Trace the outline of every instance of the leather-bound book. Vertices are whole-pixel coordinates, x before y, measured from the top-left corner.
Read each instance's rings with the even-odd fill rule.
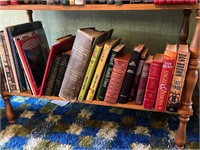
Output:
[[[146,87],[145,91],[144,100],[143,104],[144,108],[148,109],[152,109],[154,108],[157,92],[158,87],[159,83],[160,76],[162,68],[163,62],[163,54],[157,53],[155,54],[150,66],[148,78]]]
[[[136,46],[135,46],[133,50],[132,49],[131,54],[128,67],[126,73],[122,86],[119,97],[118,102],[121,103],[126,103],[128,100],[132,84],[133,84],[133,80],[135,73],[138,62],[141,54],[144,49],[144,44],[140,44]]]
[[[122,56],[114,58],[114,64],[111,76],[110,81],[108,85],[108,86],[104,100],[105,102],[112,103],[117,103],[119,95],[121,88],[126,72],[128,65],[128,63],[130,59],[130,54],[125,54]]]

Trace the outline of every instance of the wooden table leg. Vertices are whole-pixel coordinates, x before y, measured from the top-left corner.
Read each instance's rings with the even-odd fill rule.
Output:
[[[15,115],[12,107],[10,101],[10,96],[8,95],[2,95],[2,97],[5,103],[5,111],[7,119],[10,124],[14,124],[15,122]]]

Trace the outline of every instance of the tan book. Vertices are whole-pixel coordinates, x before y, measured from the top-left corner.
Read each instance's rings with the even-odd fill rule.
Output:
[[[169,94],[167,105],[167,109],[168,111],[177,112],[181,99],[182,93],[183,88],[186,74],[189,60],[190,54],[189,50],[188,45],[179,45],[176,62],[175,68],[172,80],[172,82]]]

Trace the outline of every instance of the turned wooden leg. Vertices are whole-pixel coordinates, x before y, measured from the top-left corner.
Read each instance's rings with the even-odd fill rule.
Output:
[[[180,110],[182,111],[186,111],[190,114],[192,115],[193,114],[192,103],[192,97],[195,86],[197,82],[198,74],[198,70],[200,67],[200,62],[199,58],[200,50],[200,42],[199,44],[200,38],[200,10],[197,10],[196,13],[197,13],[196,20],[196,26],[192,41],[191,40],[190,49],[190,59],[186,76],[185,83],[185,94],[183,99],[181,103]],[[176,146],[179,148],[183,148],[186,142],[186,127],[187,123],[189,120],[190,115],[184,115],[180,115],[180,121],[178,129],[176,133],[175,142]]]
[[[14,124],[15,122],[15,115],[12,107],[10,101],[10,96],[8,95],[2,95],[2,97],[5,103],[5,111],[7,119],[10,124]]]
[[[26,12],[28,16],[29,22],[33,22],[33,18],[32,15],[33,11],[31,10],[27,10],[27,12]]]

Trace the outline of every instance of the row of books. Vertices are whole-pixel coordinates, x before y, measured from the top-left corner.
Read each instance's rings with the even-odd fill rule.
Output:
[[[82,101],[84,100],[91,101],[95,99],[111,103],[125,103],[135,100],[137,104],[143,104],[144,108],[151,109],[155,107],[156,110],[165,111],[167,103],[170,107],[169,111],[176,111],[181,98],[182,90],[188,62],[189,58],[188,45],[167,45],[164,55],[156,53],[154,56],[148,55],[148,48],[143,44],[136,45],[133,49],[130,54],[124,54],[125,44],[120,44],[121,38],[112,38],[113,29],[106,31],[99,31],[94,28],[84,28],[78,29],[76,36],[70,35],[57,39],[57,43],[49,49],[42,24],[39,20],[31,23],[26,23],[7,27],[1,32],[0,53],[3,80],[2,89],[11,92],[22,92],[25,90],[30,90],[34,96],[49,95],[60,96],[61,98],[72,101],[78,100]]]
[[[193,4],[198,2],[198,0],[0,0],[0,5],[9,5],[26,4],[35,4],[54,5],[52,4],[59,5],[77,5],[94,4],[118,4],[116,5],[127,4],[144,3],[152,3],[161,5],[162,4]]]

